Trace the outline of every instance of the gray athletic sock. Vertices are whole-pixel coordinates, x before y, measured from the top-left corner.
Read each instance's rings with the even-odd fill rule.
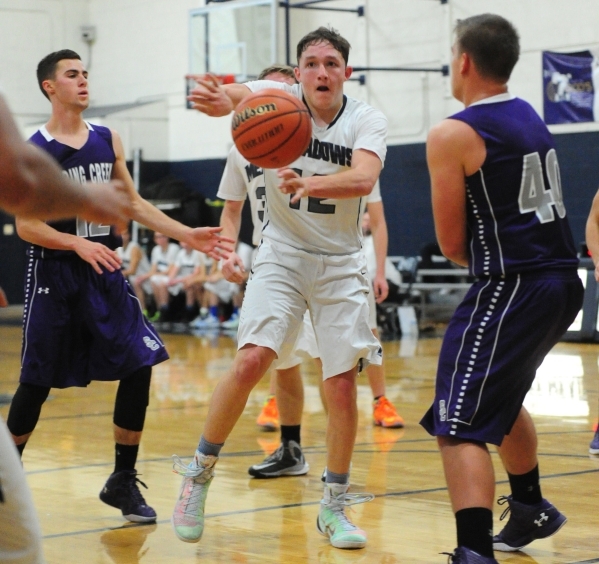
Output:
[[[345,473],[341,474],[334,473],[327,469],[326,476],[326,482],[328,483],[347,484],[349,481],[349,473]]]
[[[202,434],[197,450],[201,453],[205,455],[218,456],[222,447],[225,445],[223,444],[217,444],[211,443],[206,440]]]

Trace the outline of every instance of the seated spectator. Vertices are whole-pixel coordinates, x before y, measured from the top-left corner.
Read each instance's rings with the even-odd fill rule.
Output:
[[[139,300],[144,314],[148,317],[148,312],[146,306],[146,293],[151,294],[153,289],[150,287],[150,292],[146,292],[147,286],[146,281],[153,283],[168,281],[168,272],[170,268],[174,263],[178,252],[180,248],[177,244],[170,242],[168,236],[155,231],[154,236],[155,247],[151,251],[150,265],[150,270],[146,273],[137,277],[134,282],[134,289]],[[160,321],[160,312],[157,310],[155,314],[149,319],[152,321]]]
[[[239,309],[241,305],[243,297],[243,292],[241,287],[237,284],[227,281],[222,273],[221,269],[222,263],[218,263],[215,269],[208,274],[203,285],[205,293],[204,299],[208,307],[208,313],[205,317],[201,315],[190,324],[191,327],[200,329],[224,327],[222,329],[232,330],[236,329],[239,323]],[[251,265],[252,248],[247,244],[240,242],[237,248],[237,254],[241,257],[244,262],[246,272],[249,273]],[[232,313],[230,317],[227,321],[221,323],[219,312],[219,305],[223,303],[227,304],[232,302]]]
[[[123,246],[116,249],[117,254],[122,261],[121,268],[123,274],[129,281],[133,287],[134,281],[138,276],[149,272],[150,268],[150,263],[144,251],[137,242],[131,240],[131,236],[130,227],[122,233]],[[148,294],[151,290],[148,284]]]
[[[184,321],[188,322],[193,319],[196,307],[199,302],[203,283],[206,279],[206,256],[202,253],[193,249],[185,242],[181,242],[181,248],[178,252],[174,263],[170,266],[166,279],[159,279],[151,282],[154,297],[161,320],[171,320],[173,313],[170,309],[171,297],[177,296],[183,291],[185,295],[185,306]]]

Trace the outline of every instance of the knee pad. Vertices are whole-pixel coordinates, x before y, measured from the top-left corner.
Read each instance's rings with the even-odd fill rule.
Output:
[[[16,391],[12,400],[7,420],[7,426],[12,435],[19,437],[31,433],[35,428],[40,416],[42,406],[49,394],[50,388],[35,385],[27,383],[20,383]]]
[[[130,431],[141,432],[144,426],[146,411],[149,401],[149,395],[151,375],[151,367],[143,367],[120,381],[116,396],[113,420],[114,424],[119,427]]]

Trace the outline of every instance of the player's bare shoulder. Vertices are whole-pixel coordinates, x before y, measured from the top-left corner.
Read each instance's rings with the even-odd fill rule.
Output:
[[[480,168],[486,157],[486,149],[484,140],[471,126],[459,120],[448,118],[431,127],[427,139],[427,158],[431,164],[440,159],[454,159],[462,163],[467,176]]]

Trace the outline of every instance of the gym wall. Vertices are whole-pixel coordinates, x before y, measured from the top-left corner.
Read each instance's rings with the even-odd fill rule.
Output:
[[[188,68],[188,11],[203,4],[195,0],[0,0],[0,83],[24,134],[30,134],[49,117],[49,102],[39,93],[34,71],[39,60],[50,51],[68,47],[78,51],[89,68],[92,106],[107,109],[90,119],[119,130],[129,156],[134,148],[142,147],[144,159],[166,163],[192,186],[210,198],[216,193],[219,167],[231,144],[228,118],[209,118],[185,108],[183,77]],[[356,66],[409,66],[437,68],[450,62],[451,31],[456,19],[487,11],[498,12],[514,22],[521,35],[522,54],[509,86],[512,93],[529,100],[538,112],[542,113],[541,58],[542,50],[571,51],[599,46],[599,11],[595,0],[571,0],[565,9],[563,0],[451,0],[445,5],[439,0],[332,0],[330,7],[365,7],[365,17],[336,12],[298,10],[292,11],[290,35],[293,47],[302,35],[320,25],[332,25],[348,38],[353,46],[349,62]],[[365,100],[382,110],[389,118],[389,154],[381,182],[390,229],[390,254],[412,254],[434,237],[423,146],[429,127],[462,107],[450,97],[449,79],[438,73],[368,72],[365,87],[353,81],[347,85],[347,94]],[[582,239],[585,218],[599,180],[598,123],[552,127],[558,146],[566,204],[577,242]],[[93,24],[98,34],[90,49],[81,37],[80,27]],[[129,109],[109,113],[117,104]]]

